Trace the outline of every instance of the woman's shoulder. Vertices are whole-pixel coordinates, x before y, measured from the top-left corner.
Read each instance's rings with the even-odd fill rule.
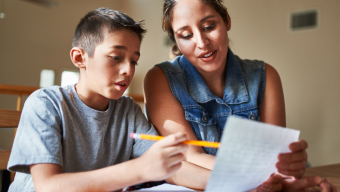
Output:
[[[167,61],[154,65],[160,67],[163,71],[168,72],[178,73],[183,72],[183,70],[180,64],[180,60],[182,56],[179,56],[177,57],[171,61]]]
[[[235,55],[236,58],[242,67],[243,70],[252,70],[261,69],[265,70],[266,66],[265,62],[260,60],[241,59],[239,56]]]

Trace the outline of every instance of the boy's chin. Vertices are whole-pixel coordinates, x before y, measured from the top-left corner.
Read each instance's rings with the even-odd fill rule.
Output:
[[[109,99],[117,100],[121,98],[124,94],[124,92],[117,92],[113,93],[103,96]]]

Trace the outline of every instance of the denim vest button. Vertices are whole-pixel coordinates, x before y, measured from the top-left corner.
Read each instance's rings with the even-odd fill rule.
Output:
[[[251,116],[250,114],[249,119],[254,120],[256,120],[256,116],[251,112]]]
[[[203,111],[202,120],[205,124],[206,123],[208,122],[208,118],[206,116],[204,112]]]

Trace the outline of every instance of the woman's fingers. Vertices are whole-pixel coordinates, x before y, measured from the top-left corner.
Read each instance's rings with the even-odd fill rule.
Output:
[[[306,141],[302,140],[296,142],[294,142],[289,145],[290,150],[293,152],[305,150],[308,148],[308,143]]]
[[[332,184],[331,184],[327,178],[321,183],[320,183],[319,187],[321,188],[321,192],[337,192],[337,188]]]
[[[316,186],[320,184],[322,180],[321,179],[319,176],[306,176],[300,179],[284,179],[283,182],[284,187],[284,191],[290,192],[291,191],[298,191],[303,190],[306,188],[312,187]]]
[[[280,160],[278,161],[285,162],[289,162],[306,161],[308,157],[308,156],[306,152],[307,151],[297,151],[299,152],[283,153],[279,154],[278,159]]]
[[[256,191],[259,192],[275,192],[280,191],[282,190],[282,186],[281,182],[282,180],[282,176],[278,174],[272,174],[268,180],[263,183],[258,187]]]

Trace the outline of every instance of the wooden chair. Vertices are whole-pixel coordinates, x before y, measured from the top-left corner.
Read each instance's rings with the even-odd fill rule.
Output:
[[[21,113],[22,102],[22,98],[23,96],[27,96],[29,95],[36,90],[40,88],[38,87],[23,86],[11,85],[6,85],[0,84],[0,94],[4,94],[15,95],[17,96],[17,103],[16,110],[2,109],[0,109],[0,128],[14,128],[14,133],[13,137],[15,137],[16,130],[17,128]],[[7,168],[7,164],[9,159],[10,151],[8,150],[6,151],[0,151],[0,170],[6,170]],[[14,179],[14,173],[11,173],[11,177],[10,180],[13,181]]]
[[[4,109],[0,109],[0,128],[17,128],[20,119],[21,111],[12,110]],[[6,170],[8,161],[9,160],[10,150],[3,150],[5,151],[0,151],[0,170]]]

